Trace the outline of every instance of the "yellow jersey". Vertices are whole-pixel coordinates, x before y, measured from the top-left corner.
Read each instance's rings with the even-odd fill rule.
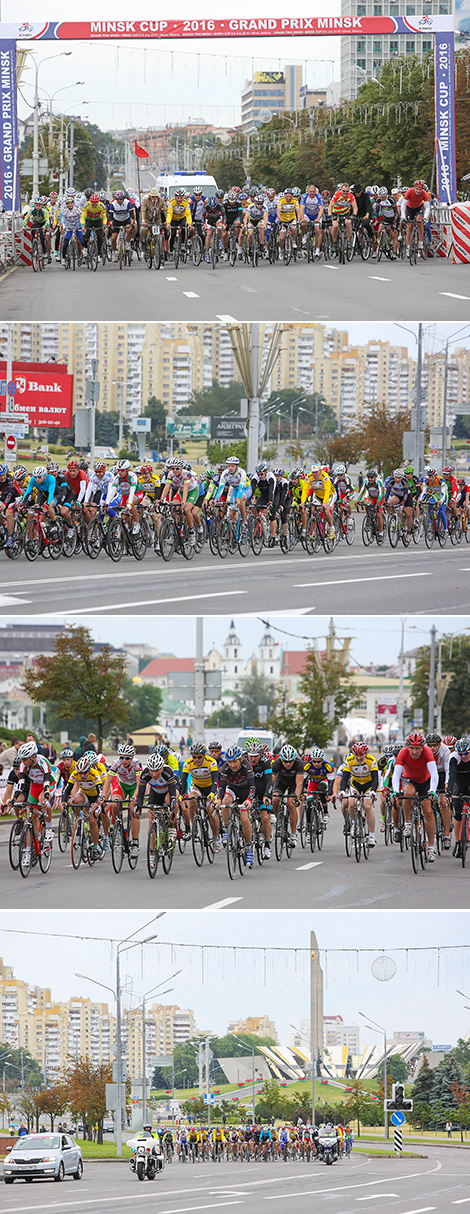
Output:
[[[304,478],[299,480],[292,492],[292,498],[295,505],[305,504],[310,488],[308,481]]]
[[[181,202],[177,202],[175,198],[170,200],[166,216],[166,221],[169,225],[172,220],[179,221],[186,220],[188,226],[192,226],[192,216],[188,200],[184,198]]]
[[[210,789],[212,785],[214,774],[218,773],[218,766],[216,760],[212,758],[209,754],[206,754],[203,760],[191,757],[186,760],[183,766],[182,775],[190,775],[193,783],[196,787],[202,790]]]
[[[145,480],[141,477],[139,477],[139,484],[144,492],[151,501],[155,501],[157,488],[161,487],[161,482],[159,477],[156,473],[152,473],[149,479]]]
[[[69,780],[77,784],[80,790],[88,794],[98,794],[108,773],[104,764],[98,762],[87,772],[78,772],[76,762],[74,762],[69,775]]]
[[[105,227],[107,223],[107,213],[105,208],[101,202],[97,205],[93,205],[88,201],[81,212],[81,223],[82,227],[91,226],[101,226]]]
[[[330,497],[334,495],[335,491],[333,484],[327,472],[322,470],[311,472],[306,478],[309,486],[312,490],[312,496],[323,503],[328,502]]]
[[[289,202],[283,195],[278,202],[278,214],[282,223],[290,223],[298,219],[298,207],[293,199]]]
[[[344,761],[343,768],[343,772],[349,772],[353,783],[357,785],[367,784],[370,780],[373,772],[378,772],[378,767],[377,760],[369,751],[362,760],[358,760],[354,754],[349,754]]]

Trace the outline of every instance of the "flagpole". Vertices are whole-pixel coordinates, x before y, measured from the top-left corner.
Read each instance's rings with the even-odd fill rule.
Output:
[[[138,191],[138,200],[139,204],[141,204],[141,200],[140,179],[140,174],[139,157],[136,153],[137,169]]]

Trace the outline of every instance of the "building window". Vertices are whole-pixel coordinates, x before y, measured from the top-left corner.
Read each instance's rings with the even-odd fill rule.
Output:
[[[374,41],[373,44],[373,52],[374,54],[383,52],[382,51],[382,45],[381,41]]]
[[[423,53],[428,52],[432,50],[432,44],[431,40],[423,40],[422,47]]]
[[[415,15],[416,13],[416,5],[414,4],[407,4],[406,7],[406,15],[410,16],[411,15]]]
[[[234,657],[236,658],[238,656],[238,652],[237,649],[234,649]]]
[[[439,14],[441,15],[448,14],[449,12],[449,6],[446,4],[439,4]]]
[[[365,71],[366,67],[366,60],[364,59],[358,59],[357,62],[357,66]]]
[[[357,6],[357,16],[365,16],[366,14],[366,4],[364,3],[358,3]]]
[[[235,664],[234,669],[234,673],[238,673],[238,668]]]
[[[397,3],[391,3],[390,6],[390,15],[393,16],[398,16],[399,14],[399,4]]]
[[[274,674],[274,668],[272,665],[270,668],[270,674]]]
[[[382,4],[374,4],[373,9],[373,15],[376,16],[381,16],[382,14]]]
[[[389,45],[389,52],[391,57],[398,55],[399,51],[399,45],[398,40],[390,40]]]
[[[407,39],[406,44],[406,54],[414,54],[415,52],[415,41],[413,40],[408,41]]]
[[[363,39],[357,41],[357,48],[356,48],[358,53],[365,52],[366,50],[366,43],[365,39],[361,40]]]
[[[375,71],[381,68],[382,64],[382,59],[378,59],[373,61],[373,70]]]

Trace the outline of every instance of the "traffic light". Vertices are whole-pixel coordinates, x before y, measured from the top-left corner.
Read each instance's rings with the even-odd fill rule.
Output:
[[[405,1093],[405,1085],[401,1083],[396,1083],[392,1085],[392,1101],[387,1101],[389,1109],[398,1110],[405,1112],[413,1110],[413,1099],[407,1099]]]

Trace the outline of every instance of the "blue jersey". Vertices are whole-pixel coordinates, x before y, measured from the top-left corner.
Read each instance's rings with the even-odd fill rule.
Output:
[[[267,200],[266,208],[268,215],[268,219],[270,223],[277,222],[277,197],[272,201]]]
[[[47,504],[50,505],[54,498],[56,484],[55,477],[47,473],[47,476],[39,483],[32,475],[31,477],[21,499],[22,503],[36,488],[41,493],[47,493]]]
[[[317,191],[312,198],[307,192],[302,195],[300,199],[300,204],[304,206],[305,210],[305,214],[307,218],[312,219],[316,218],[320,209],[323,205],[323,200],[321,194]]]

